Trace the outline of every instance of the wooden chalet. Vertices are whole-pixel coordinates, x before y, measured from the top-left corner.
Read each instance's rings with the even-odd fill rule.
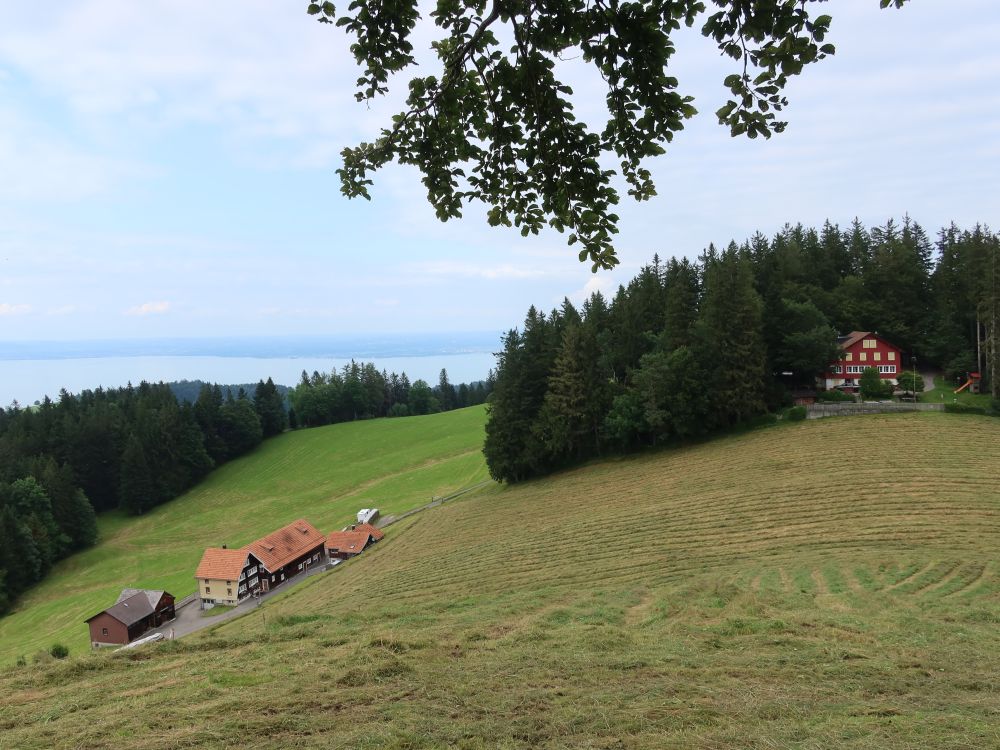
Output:
[[[384,538],[384,532],[370,524],[364,523],[351,526],[341,531],[331,532],[326,539],[326,553],[330,559],[346,559],[356,556],[369,546]]]
[[[849,334],[838,338],[841,351],[838,360],[829,364],[821,379],[823,386],[828,389],[838,388],[848,390],[857,389],[861,374],[868,368],[875,368],[879,373],[881,379],[895,385],[897,375],[901,370],[901,350],[873,332],[853,331]]]
[[[305,520],[300,519],[239,549],[217,548],[206,549],[195,575],[203,605],[223,604],[233,606],[257,592],[264,593],[288,579],[321,562],[324,555],[325,537]]]
[[[125,588],[119,596],[116,604],[87,619],[92,647],[111,645],[124,645],[135,640],[151,629],[156,628],[175,618],[175,598],[166,591]]]

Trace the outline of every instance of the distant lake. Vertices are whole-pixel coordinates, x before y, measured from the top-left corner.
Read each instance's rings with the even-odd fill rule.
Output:
[[[294,386],[303,372],[328,372],[352,360],[374,362],[379,369],[407,374],[410,380],[423,379],[434,385],[444,367],[452,384],[482,380],[495,365],[494,351],[500,349],[500,333],[480,333],[361,338],[236,339],[214,340],[206,339],[136,340],[81,342],[0,342],[0,404],[9,405],[14,399],[26,406],[47,395],[54,399],[62,387],[73,394],[85,389],[117,387],[147,381],[199,380],[224,384],[253,383],[271,376],[275,383]]]

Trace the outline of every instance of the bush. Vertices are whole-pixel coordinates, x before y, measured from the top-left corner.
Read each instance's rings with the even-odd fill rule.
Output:
[[[65,659],[69,654],[69,650],[65,645],[58,643],[52,646],[49,652],[52,657],[56,659]]]
[[[789,421],[801,421],[806,419],[807,414],[807,410],[805,406],[794,406],[787,410],[785,414],[785,419]]]
[[[397,402],[389,409],[388,414],[389,417],[406,417],[410,415],[409,409],[407,405],[402,403]]]
[[[833,403],[842,402],[854,402],[855,398],[853,394],[834,389],[825,391],[822,391],[817,394],[817,400],[824,402],[829,402]]]
[[[946,412],[961,414],[972,414],[983,415],[987,414],[987,410],[983,407],[957,403],[945,403],[944,407]]]

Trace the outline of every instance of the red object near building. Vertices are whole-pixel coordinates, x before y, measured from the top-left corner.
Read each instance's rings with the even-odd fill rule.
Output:
[[[890,343],[873,332],[854,331],[845,336],[838,337],[838,342],[841,348],[840,358],[828,366],[822,377],[824,387],[828,390],[836,388],[856,390],[862,372],[868,368],[878,369],[881,378],[895,385],[897,381],[897,375],[902,372],[901,349]]]

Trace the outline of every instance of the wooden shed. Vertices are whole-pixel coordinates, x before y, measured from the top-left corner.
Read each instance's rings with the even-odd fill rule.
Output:
[[[174,619],[175,615],[175,598],[166,591],[125,588],[121,593],[116,604],[85,620],[90,630],[90,639],[92,646],[117,645],[124,645],[140,637],[148,631]]]

